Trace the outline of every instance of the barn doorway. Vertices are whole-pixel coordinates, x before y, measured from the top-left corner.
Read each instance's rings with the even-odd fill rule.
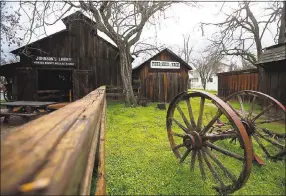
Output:
[[[70,102],[72,99],[73,86],[72,79],[72,70],[49,69],[38,69],[38,76],[37,97],[39,101],[45,101],[66,102]]]

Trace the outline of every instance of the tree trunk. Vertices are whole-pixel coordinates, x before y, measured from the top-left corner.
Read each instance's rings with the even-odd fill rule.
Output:
[[[262,52],[262,48],[261,39],[259,38],[259,34],[255,35],[254,36],[255,41],[256,45],[257,55],[257,60],[259,60],[261,56]]]
[[[202,84],[204,91],[206,88],[206,79],[201,79]]]
[[[123,92],[125,96],[125,105],[128,106],[128,107],[136,104],[136,99],[135,99],[132,87],[132,72],[131,57],[130,53],[126,47],[123,47],[119,49],[120,53],[120,59],[121,77],[123,85]]]
[[[284,1],[283,3],[283,7],[281,17],[281,21],[279,31],[279,36],[278,41],[279,45],[281,43],[285,43],[286,39],[285,39],[286,37],[285,24],[286,26],[285,21],[286,13],[285,15],[286,9],[285,11],[286,7],[286,2]]]

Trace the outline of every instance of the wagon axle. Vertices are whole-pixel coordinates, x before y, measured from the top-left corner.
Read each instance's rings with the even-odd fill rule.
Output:
[[[201,149],[202,145],[202,139],[200,135],[196,132],[195,131],[190,134],[186,134],[183,139],[183,143],[187,148],[196,149]]]
[[[255,127],[253,122],[249,120],[241,120],[242,124],[243,124],[245,129],[249,136],[253,134],[255,131]]]

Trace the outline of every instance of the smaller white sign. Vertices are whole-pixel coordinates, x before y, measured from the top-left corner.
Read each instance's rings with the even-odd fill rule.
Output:
[[[156,69],[180,69],[180,63],[178,62],[162,61],[153,61],[153,59],[150,63],[150,67]]]

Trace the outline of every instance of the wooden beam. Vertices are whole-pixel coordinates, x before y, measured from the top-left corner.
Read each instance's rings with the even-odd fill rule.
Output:
[[[105,110],[102,112],[104,112],[102,116],[101,127],[99,149],[99,155],[98,170],[97,175],[98,173],[97,179],[96,190],[96,194],[94,195],[106,195],[106,185],[105,166],[105,136],[106,118],[106,100],[105,103]]]
[[[83,98],[72,103],[63,108],[35,120],[2,137],[1,146],[1,194],[6,195],[17,194],[55,195],[62,195],[67,194],[74,195],[78,195],[82,193],[89,193],[90,186],[88,182],[91,178],[88,171],[92,172],[93,160],[95,155],[90,154],[96,152],[97,142],[100,131],[103,111],[105,111],[106,103],[105,105],[106,94],[105,87],[100,87],[87,95]]]

